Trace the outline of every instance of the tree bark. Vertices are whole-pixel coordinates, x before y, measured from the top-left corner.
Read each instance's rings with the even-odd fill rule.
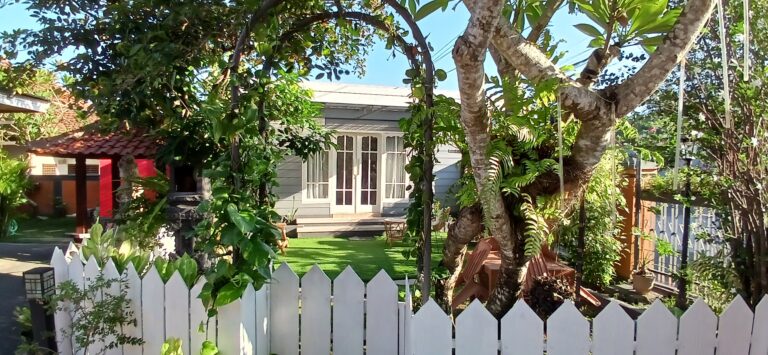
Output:
[[[449,277],[440,280],[436,285],[435,290],[436,299],[443,309],[450,313],[450,307],[453,297],[453,292],[461,270],[467,249],[467,244],[477,236],[481,234],[483,230],[482,217],[482,208],[478,205],[474,205],[460,210],[455,222],[450,224],[448,228],[448,233],[443,250],[443,257],[440,265],[446,268]]]
[[[484,82],[483,65],[492,32],[499,20],[503,1],[497,0],[482,0],[477,2],[467,1],[474,9],[465,32],[457,39],[453,51],[453,57],[456,65],[459,82],[461,102],[461,122],[465,131],[473,173],[481,203],[486,227],[499,242],[501,249],[501,273],[499,282],[491,294],[487,307],[492,314],[499,316],[505,312],[506,300],[514,299],[517,292],[516,282],[509,282],[523,261],[515,251],[518,238],[514,237],[509,214],[500,191],[490,191],[488,187],[490,165],[487,158],[488,145],[490,141],[489,130],[489,114],[483,88]]]

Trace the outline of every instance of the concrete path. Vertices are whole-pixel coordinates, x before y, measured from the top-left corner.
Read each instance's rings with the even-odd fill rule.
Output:
[[[14,307],[26,304],[22,274],[25,271],[35,267],[48,265],[52,253],[56,245],[28,244],[0,243],[0,354],[13,354],[19,342],[19,332],[13,314]],[[58,247],[66,247],[65,244]]]

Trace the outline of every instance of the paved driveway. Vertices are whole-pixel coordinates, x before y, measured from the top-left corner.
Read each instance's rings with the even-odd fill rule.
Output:
[[[25,304],[22,272],[35,267],[48,264],[55,245],[27,244],[0,243],[0,354],[13,354],[19,342],[19,334],[13,314],[14,307]]]

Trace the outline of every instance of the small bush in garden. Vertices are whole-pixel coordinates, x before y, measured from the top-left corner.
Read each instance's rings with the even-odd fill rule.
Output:
[[[13,215],[16,208],[26,202],[25,192],[29,185],[26,173],[28,167],[25,161],[10,158],[2,151],[0,151],[0,239],[8,237],[11,233],[11,228],[9,228],[11,224]]]
[[[560,278],[543,276],[535,279],[530,289],[525,296],[525,301],[531,308],[535,312],[541,317],[545,319],[553,313],[563,304],[566,299],[573,300],[575,297],[575,289],[569,285],[568,281]]]
[[[121,281],[117,279],[106,279],[102,274],[95,279],[90,281],[83,290],[72,281],[66,281],[59,286],[56,294],[51,300],[50,304],[55,310],[67,312],[73,321],[70,329],[64,329],[65,336],[73,336],[75,350],[87,354],[103,354],[109,349],[114,349],[121,345],[140,345],[145,342],[140,338],[126,335],[122,332],[123,327],[136,326],[136,321],[132,311],[128,308],[127,287],[120,287],[120,291],[116,294],[112,294],[106,291]],[[95,348],[95,344],[100,341],[104,343],[102,348]]]

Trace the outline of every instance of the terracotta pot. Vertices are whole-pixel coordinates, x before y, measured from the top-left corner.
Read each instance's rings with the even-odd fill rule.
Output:
[[[645,274],[634,274],[632,280],[633,285],[633,289],[640,295],[644,295],[650,292],[654,285],[654,275],[651,273],[647,273]]]

